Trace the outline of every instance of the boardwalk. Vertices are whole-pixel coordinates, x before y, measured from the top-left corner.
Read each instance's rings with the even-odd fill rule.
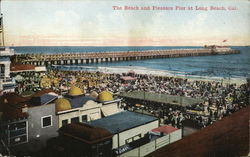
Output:
[[[93,52],[87,53],[86,52],[80,53],[70,53],[48,54],[16,54],[15,56],[16,62],[27,64],[40,65],[51,65],[49,64],[58,65],[64,65],[89,63],[106,62],[118,61],[135,60],[155,58],[167,58],[178,57],[197,56],[201,56],[221,54],[229,54],[240,53],[236,50],[228,49],[224,50],[216,51],[213,49],[205,48],[202,48],[198,49],[182,49],[160,50],[137,51],[121,52],[123,51],[117,52],[105,52],[91,53]]]

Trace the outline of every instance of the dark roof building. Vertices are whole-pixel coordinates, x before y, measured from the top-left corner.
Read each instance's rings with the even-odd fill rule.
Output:
[[[158,118],[147,115],[142,114],[128,111],[124,111],[99,119],[86,123],[80,123],[70,124],[66,125],[59,129],[59,135],[57,146],[61,146],[64,150],[64,153],[72,153],[76,156],[113,156],[117,155],[117,149],[121,153],[132,149],[132,147],[128,149],[128,145],[141,139],[143,140],[150,131],[155,128],[159,127],[159,123]],[[55,151],[55,155],[60,152]]]
[[[59,137],[57,140],[57,145],[55,146],[59,146],[62,147],[64,151],[63,154],[70,154],[70,156],[95,156],[102,157],[113,156],[112,153],[112,140],[113,134],[109,132],[109,131],[103,128],[97,127],[82,123],[78,123],[74,124],[69,124],[60,128],[58,132],[59,132]],[[53,156],[56,155],[60,154],[60,151],[54,150],[51,151],[54,152]],[[52,145],[52,150],[55,145]]]
[[[3,113],[0,116],[0,120],[5,121],[11,121],[11,120],[27,118],[29,114],[22,112],[22,108],[26,105],[26,102],[30,99],[26,97],[23,97],[14,93],[6,93],[6,94],[0,97],[0,113]]]
[[[57,99],[57,96],[49,94],[42,94],[44,95],[33,97],[31,98],[31,102],[34,104],[40,106],[38,105],[43,105],[47,104],[56,99]]]
[[[102,128],[89,125],[85,123],[79,123],[75,124],[72,124],[66,125],[60,128],[59,130],[59,134],[63,134],[61,135],[72,137],[78,140],[80,140],[86,143],[91,144],[97,143],[104,140],[112,138],[113,134],[111,133],[107,130]]]
[[[114,134],[112,142],[112,149],[114,150],[122,148],[122,146],[126,145],[144,137],[148,132],[155,128],[159,127],[159,122],[158,118],[151,116],[139,113],[128,111],[123,111],[118,113],[102,118],[87,123],[94,126],[103,128]]]
[[[133,128],[149,123],[154,121],[158,120],[158,118],[151,116],[134,112],[127,111],[124,111],[105,117],[101,119],[96,120],[89,123],[89,124],[107,129],[109,131],[114,134]]]

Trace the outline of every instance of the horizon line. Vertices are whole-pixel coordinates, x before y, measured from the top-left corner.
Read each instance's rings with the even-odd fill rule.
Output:
[[[105,45],[93,46],[89,46],[91,45],[87,46],[83,46],[77,45],[79,46],[73,45],[60,45],[62,46],[54,45],[55,46],[47,45],[33,45],[17,46],[3,46],[6,47],[203,47],[207,44],[203,45],[167,45],[163,46],[157,45],[158,46],[153,45],[141,46],[142,45],[136,46],[137,45],[133,46],[119,45],[120,46],[115,45],[103,46]],[[214,44],[210,44],[206,46],[212,45],[223,46],[250,46],[250,45],[224,45]]]

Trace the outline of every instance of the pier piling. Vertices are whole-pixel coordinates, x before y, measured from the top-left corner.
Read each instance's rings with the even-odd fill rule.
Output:
[[[17,60],[24,64],[43,65],[47,65],[45,66],[52,64],[64,65],[81,64],[85,64],[105,62],[126,61],[133,60],[137,60],[157,58],[164,58],[183,57],[198,56],[217,55],[221,55],[234,54],[241,53],[237,50],[230,49],[216,50],[209,48],[200,48],[198,49],[178,49],[156,50],[139,51],[119,52],[113,52],[85,53],[87,52],[79,53],[68,53],[46,54],[16,54],[12,57],[17,59]]]

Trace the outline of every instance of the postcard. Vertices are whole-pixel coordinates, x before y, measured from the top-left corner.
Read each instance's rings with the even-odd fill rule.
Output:
[[[1,0],[0,5],[0,120],[0,156],[56,156],[75,157],[82,156],[95,157],[120,156],[124,157],[157,156],[183,157],[204,156],[250,156],[249,151],[250,57],[250,0],[230,0],[126,0]]]

